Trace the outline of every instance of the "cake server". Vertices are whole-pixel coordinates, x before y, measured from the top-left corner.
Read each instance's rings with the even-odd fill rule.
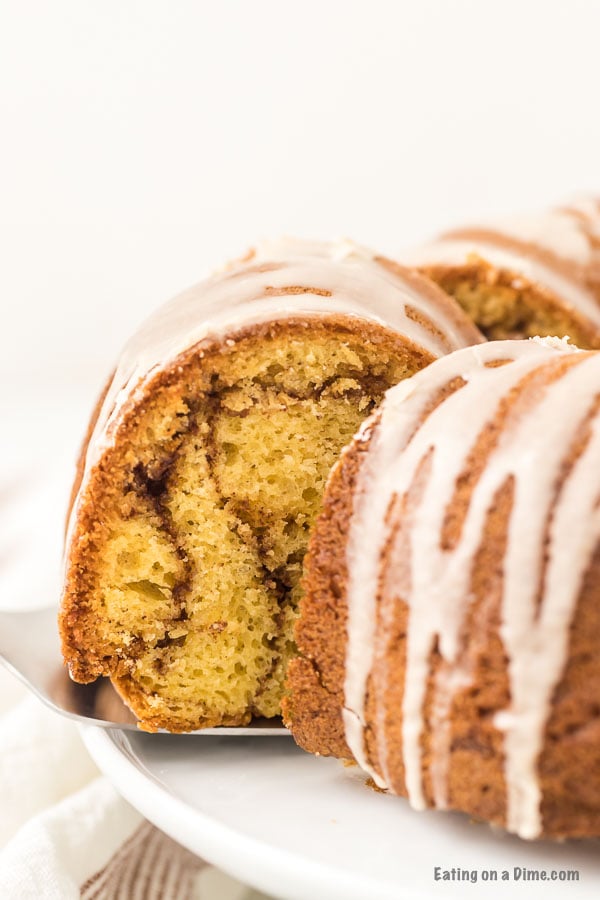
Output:
[[[57,611],[55,607],[29,611],[0,611],[0,661],[51,709],[82,724],[137,731],[137,720],[106,677],[89,684],[79,684],[72,681],[62,659],[57,624]],[[189,733],[196,735],[243,736],[288,736],[289,732],[278,720],[256,719],[249,726],[209,728]]]

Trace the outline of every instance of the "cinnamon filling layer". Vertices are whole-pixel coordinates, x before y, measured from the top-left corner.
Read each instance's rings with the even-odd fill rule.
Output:
[[[199,357],[161,387],[137,417],[128,442],[121,447],[120,484],[113,485],[118,501],[106,504],[107,534],[97,551],[92,592],[97,646],[103,650],[104,672],[111,675],[149,729],[168,720],[171,731],[246,721],[253,715],[278,715],[287,663],[296,652],[292,634],[301,594],[302,566],[310,529],[318,512],[328,473],[339,453],[388,388],[423,365],[424,359],[394,338],[372,342],[354,334],[311,333],[289,326],[293,334],[273,334],[261,342],[250,338],[221,345],[217,352]]]

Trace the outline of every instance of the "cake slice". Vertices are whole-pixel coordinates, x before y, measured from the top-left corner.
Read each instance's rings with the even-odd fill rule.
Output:
[[[253,717],[278,715],[286,666],[295,652],[293,629],[301,593],[300,577],[310,529],[318,511],[327,476],[340,451],[390,387],[449,351],[483,339],[456,304],[428,280],[355,246],[285,241],[265,246],[172,301],[154,315],[128,343],[93,418],[81,459],[68,526],[65,583],[60,620],[64,656],[75,681],[86,682],[108,675],[145,729],[192,730],[204,727],[247,723]]]
[[[409,263],[418,267],[456,300],[489,339],[524,338],[536,336],[568,336],[574,344],[583,348],[600,349],[600,199],[585,199],[571,205],[544,213],[492,224],[455,229],[404,256]]]

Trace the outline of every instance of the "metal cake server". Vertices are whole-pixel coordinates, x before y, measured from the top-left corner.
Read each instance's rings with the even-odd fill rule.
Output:
[[[57,624],[57,609],[52,607],[39,610],[9,612],[0,610],[0,661],[48,706],[57,712],[82,724],[137,731],[137,720],[116,692],[108,678],[101,678],[92,684],[82,685],[72,681],[62,660]],[[279,720],[255,719],[250,726],[209,728],[189,733],[196,735],[259,736],[290,735]]]

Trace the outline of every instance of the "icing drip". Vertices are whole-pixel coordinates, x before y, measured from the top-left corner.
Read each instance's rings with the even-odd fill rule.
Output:
[[[568,259],[581,266],[590,265],[593,251],[586,228],[580,217],[572,214],[569,209],[551,211],[544,215],[534,216],[527,216],[501,221],[496,227],[500,233],[537,245],[560,257]],[[596,211],[596,218],[600,220],[600,211]]]
[[[455,693],[468,685],[471,676],[460,641],[472,597],[470,588],[473,560],[480,547],[486,521],[498,491],[510,482],[514,488],[504,557],[501,637],[509,660],[510,708],[498,713],[495,726],[504,732],[508,828],[528,839],[541,831],[537,764],[553,694],[564,668],[568,647],[569,627],[583,579],[600,535],[600,471],[596,463],[600,452],[600,423],[594,418],[589,440],[562,484],[561,470],[597,398],[600,379],[600,354],[579,352],[553,341],[499,342],[460,351],[437,362],[387,394],[360,472],[348,544],[348,671],[345,684],[345,716],[347,741],[358,762],[370,768],[364,748],[366,682],[376,659],[380,677],[371,682],[377,714],[377,751],[384,777],[379,784],[391,784],[388,755],[383,726],[385,692],[394,676],[387,626],[399,597],[409,608],[402,737],[406,787],[413,807],[424,808],[421,748],[424,706],[432,650],[436,643],[441,659],[434,687],[431,752],[431,773],[435,806],[445,807],[450,734],[448,716]],[[441,538],[448,507],[469,454],[481,433],[497,419],[501,403],[513,390],[515,394],[483,472],[474,486],[458,541],[445,550]],[[382,572],[382,553],[396,520],[388,510],[411,491],[405,535],[401,525],[386,556],[386,569]],[[432,400],[454,378],[462,384],[431,411]],[[550,521],[547,563],[544,571],[544,549]],[[555,367],[571,359],[564,372]],[[421,481],[416,498],[413,484]]]

